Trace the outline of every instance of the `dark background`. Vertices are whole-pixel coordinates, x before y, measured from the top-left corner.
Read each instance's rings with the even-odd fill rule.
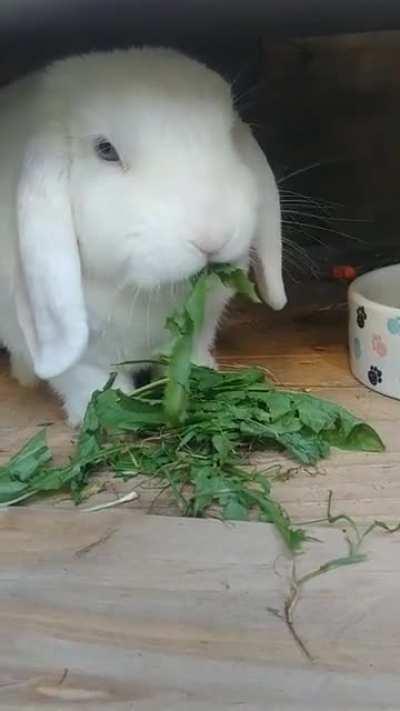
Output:
[[[213,0],[2,0],[0,7],[0,83],[5,83],[55,58],[78,52],[144,43],[174,45],[211,64],[233,82],[240,112],[252,123],[278,177],[282,191],[287,256],[286,267],[294,281],[329,280],[333,264],[351,264],[363,269],[400,259],[398,228],[399,219],[400,111],[400,31],[400,0]]]

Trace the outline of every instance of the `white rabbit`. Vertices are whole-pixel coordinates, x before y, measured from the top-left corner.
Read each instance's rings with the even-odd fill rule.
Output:
[[[23,384],[31,384],[36,377],[46,380],[62,398],[70,424],[79,424],[93,390],[103,387],[115,362],[152,358],[166,342],[165,318],[185,296],[188,278],[213,260],[248,266],[251,247],[257,252],[259,289],[267,302],[277,310],[287,302],[281,274],[281,228],[278,190],[268,163],[249,130],[235,113],[229,85],[214,71],[172,50],[145,48],[67,58],[0,91],[0,123],[2,139],[0,189],[0,341],[10,350],[13,375]],[[214,364],[210,353],[219,319],[231,294],[223,288],[208,298],[205,327],[197,340],[193,359],[200,364]],[[115,385],[126,391],[133,390],[132,372],[121,370]]]

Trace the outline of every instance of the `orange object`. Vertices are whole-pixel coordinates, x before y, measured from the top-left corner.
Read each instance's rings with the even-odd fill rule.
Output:
[[[356,268],[350,265],[337,265],[332,267],[332,276],[334,279],[341,280],[351,281],[356,278],[357,274]]]

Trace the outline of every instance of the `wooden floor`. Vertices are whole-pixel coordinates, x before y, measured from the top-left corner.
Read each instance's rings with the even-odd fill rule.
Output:
[[[290,591],[291,563],[270,525],[251,523],[229,525],[213,520],[204,521],[180,519],[168,498],[159,498],[151,516],[147,512],[154,493],[138,486],[139,500],[120,509],[95,513],[78,512],[64,496],[0,512],[0,709],[120,709],[136,711],[270,710],[400,709],[400,537],[375,532],[366,542],[367,562],[325,574],[307,583],[294,610],[295,629],[314,660],[306,659],[285,621],[285,603]],[[303,308],[272,316],[261,307],[238,309],[227,324],[219,349],[222,363],[259,363],[281,384],[293,388],[304,388],[348,407],[377,427],[387,447],[385,454],[335,453],[316,470],[295,469],[288,481],[276,482],[273,492],[298,522],[324,517],[329,489],[334,491],[334,508],[364,523],[379,518],[392,523],[400,518],[400,403],[369,392],[353,380],[347,365],[345,313],[341,310]],[[10,380],[5,357],[0,364],[0,464],[44,423],[49,423],[48,434],[58,460],[64,460],[71,448],[72,434],[62,421],[62,412],[47,391],[25,391]],[[297,564],[299,574],[347,552],[342,529],[310,526],[311,534],[321,542],[310,542]],[[133,489],[104,476],[105,488],[89,504],[110,500],[122,490]],[[275,455],[261,458],[260,465],[280,460],[286,468],[291,464]]]

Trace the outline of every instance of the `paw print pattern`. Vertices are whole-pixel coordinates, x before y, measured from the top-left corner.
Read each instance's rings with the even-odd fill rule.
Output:
[[[368,378],[371,385],[376,386],[381,383],[382,383],[382,371],[378,368],[375,366],[371,366],[368,372]]]
[[[387,353],[387,348],[381,337],[381,336],[374,334],[372,337],[372,347],[373,351],[377,353],[380,357],[385,357]]]
[[[356,317],[359,328],[364,328],[365,322],[367,319],[367,315],[364,307],[362,306],[357,308],[357,315]]]
[[[393,335],[400,335],[400,318],[390,318],[392,319],[388,319],[387,324],[388,331]]]

